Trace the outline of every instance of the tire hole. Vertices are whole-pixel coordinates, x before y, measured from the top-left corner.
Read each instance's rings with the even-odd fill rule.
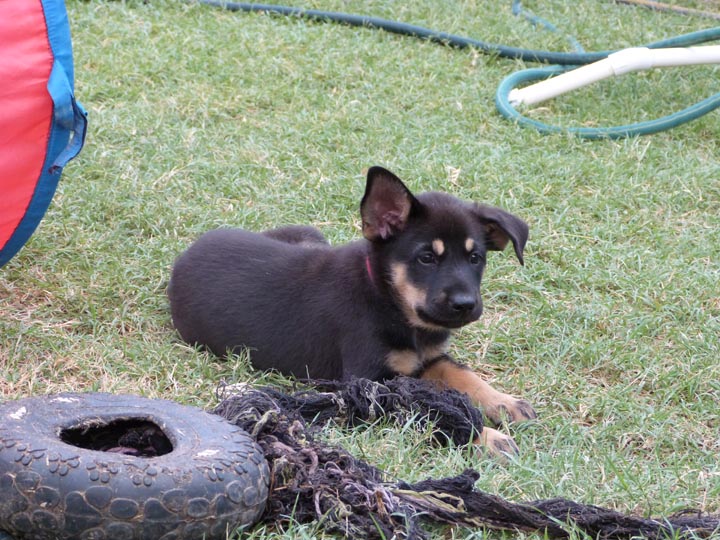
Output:
[[[61,429],[60,438],[64,443],[77,447],[91,450],[143,457],[153,457],[160,456],[170,453],[173,449],[171,441],[158,425],[146,419],[121,419],[112,421],[106,424],[98,425],[97,420],[93,419],[84,424],[69,428]]]

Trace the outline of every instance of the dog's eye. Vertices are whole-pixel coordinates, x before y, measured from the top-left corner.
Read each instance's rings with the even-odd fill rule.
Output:
[[[476,252],[472,252],[469,256],[469,260],[470,264],[476,265],[481,263],[483,259],[483,257],[480,253]]]
[[[427,251],[428,252],[423,252],[418,255],[417,260],[422,264],[427,265],[431,265],[437,263],[437,259],[434,253]]]

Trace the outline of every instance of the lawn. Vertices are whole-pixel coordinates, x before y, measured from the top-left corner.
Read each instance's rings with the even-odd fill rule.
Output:
[[[360,237],[358,209],[366,168],[377,163],[393,170],[415,191],[438,190],[504,208],[528,220],[532,229],[522,268],[510,251],[491,254],[483,284],[486,309],[481,321],[458,332],[451,351],[503,390],[529,399],[539,412],[538,422],[502,428],[512,434],[523,453],[504,465],[464,448],[437,448],[429,433],[385,425],[351,432],[328,425],[321,436],[387,471],[389,477],[411,481],[456,474],[471,466],[482,472],[478,487],[516,501],[561,496],[647,516],[663,516],[689,508],[720,513],[720,118],[717,111],[677,129],[638,139],[591,141],[565,135],[544,135],[504,120],[493,108],[494,89],[508,73],[533,65],[371,30],[261,14],[242,14],[170,0],[112,2],[68,0],[76,67],[76,94],[91,116],[84,152],[66,168],[56,196],[42,224],[27,246],[0,273],[0,400],[60,391],[131,392],[209,408],[217,403],[213,392],[220,381],[266,382],[242,357],[225,362],[183,344],[172,328],[165,291],[174,258],[202,232],[222,225],[261,229],[297,222],[317,225],[334,244]],[[534,108],[531,117],[566,126],[616,125],[663,116],[719,92],[720,68],[694,67],[640,73],[601,83]],[[511,13],[511,1],[293,0],[293,5],[374,15],[494,42],[536,49],[570,50],[565,37],[536,28]],[[636,45],[712,26],[715,21],[600,1],[552,0],[525,4],[593,51]],[[256,529],[255,538],[312,538],[322,535],[312,524]],[[469,529],[437,529],[442,538],[500,538],[503,534]],[[685,2],[690,6],[717,9],[717,2]]]

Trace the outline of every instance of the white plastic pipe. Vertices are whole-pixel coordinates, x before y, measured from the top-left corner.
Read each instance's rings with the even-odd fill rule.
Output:
[[[610,54],[607,58],[523,88],[511,90],[508,97],[511,104],[516,105],[525,104],[529,105],[539,103],[600,80],[631,72],[653,68],[703,64],[720,64],[720,45],[680,48],[650,49],[645,47],[629,48]]]

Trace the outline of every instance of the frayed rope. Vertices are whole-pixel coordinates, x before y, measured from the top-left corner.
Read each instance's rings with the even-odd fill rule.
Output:
[[[299,523],[316,522],[328,532],[340,533],[349,538],[422,540],[430,537],[422,526],[421,520],[467,526],[540,533],[555,538],[566,538],[576,529],[596,538],[623,539],[641,536],[648,539],[681,538],[707,538],[720,530],[720,517],[688,513],[663,519],[648,519],[622,514],[612,510],[559,498],[518,504],[473,488],[480,474],[470,469],[455,477],[411,483],[387,481],[382,471],[354,457],[341,448],[334,448],[315,441],[310,427],[333,419],[341,425],[353,426],[382,417],[403,424],[410,420],[432,427],[437,441],[462,445],[471,441],[482,431],[482,416],[464,395],[452,390],[441,390],[426,381],[400,377],[381,384],[363,379],[356,379],[346,383],[330,382],[313,383],[316,389],[284,393],[276,389],[245,386],[221,386],[218,393],[222,400],[214,412],[250,433],[262,448],[271,470],[270,495],[262,521],[266,523],[293,520]]]

